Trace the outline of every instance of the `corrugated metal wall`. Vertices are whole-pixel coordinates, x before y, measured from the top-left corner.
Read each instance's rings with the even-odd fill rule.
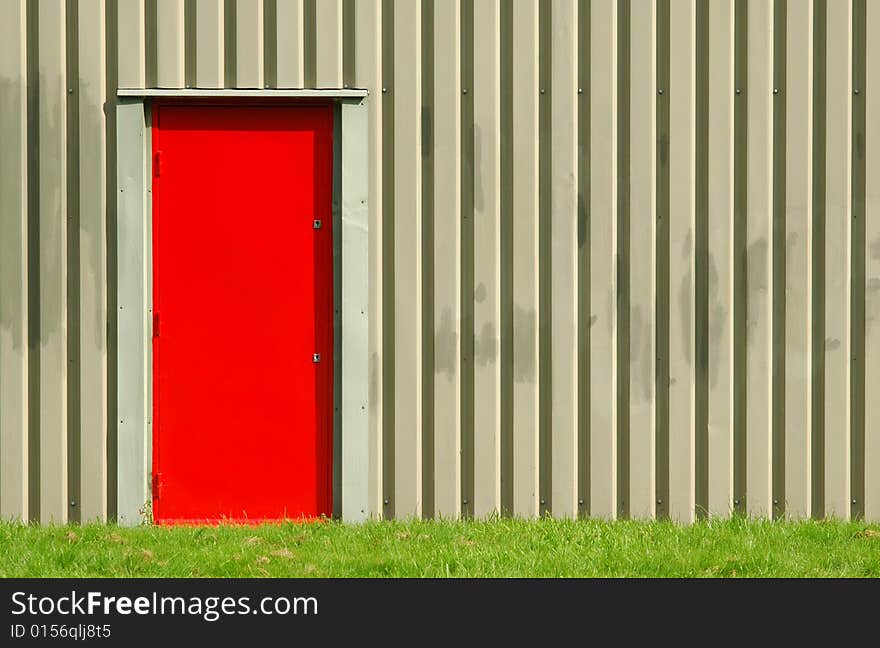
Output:
[[[497,510],[528,516],[670,517],[687,522],[704,513],[880,518],[880,245],[880,3],[862,0],[170,0],[0,0],[0,515],[48,521],[102,519],[115,513],[115,249],[115,96],[117,88],[359,88],[370,89],[371,408],[374,515],[481,516]]]

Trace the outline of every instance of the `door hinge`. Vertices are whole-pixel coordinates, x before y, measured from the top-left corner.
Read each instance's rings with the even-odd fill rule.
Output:
[[[158,178],[160,175],[161,163],[160,165],[161,159],[161,151],[157,151],[154,153],[153,166],[153,176]]]
[[[159,337],[159,316],[158,312],[154,312],[152,319],[152,337],[155,338]]]
[[[160,481],[160,473],[153,473],[151,483],[151,494],[154,499],[159,497]]]

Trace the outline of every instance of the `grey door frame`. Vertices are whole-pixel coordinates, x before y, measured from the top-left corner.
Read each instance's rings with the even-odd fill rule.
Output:
[[[117,134],[117,333],[117,522],[134,526],[149,518],[151,499],[152,445],[152,210],[151,101],[156,98],[224,99],[283,99],[284,105],[297,106],[299,100],[328,99],[334,103],[333,238],[334,276],[334,419],[333,486],[334,516],[347,521],[362,521],[368,517],[369,408],[368,395],[369,358],[368,339],[369,287],[368,206],[368,91],[359,89],[307,90],[210,90],[120,89],[117,94],[116,116]]]

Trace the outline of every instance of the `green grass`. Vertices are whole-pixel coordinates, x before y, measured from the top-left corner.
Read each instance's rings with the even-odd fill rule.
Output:
[[[129,528],[101,525],[40,527],[0,522],[0,577],[470,577],[880,577],[880,531],[876,525],[833,521],[783,522],[738,520],[700,523],[687,527],[666,523],[496,519],[488,522],[373,522],[357,526],[338,523],[163,528],[150,526]]]

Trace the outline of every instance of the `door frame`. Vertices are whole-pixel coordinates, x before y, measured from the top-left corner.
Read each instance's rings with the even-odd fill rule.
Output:
[[[369,461],[369,300],[368,91],[359,89],[305,90],[209,90],[121,89],[117,92],[116,117],[117,150],[116,161],[117,194],[116,259],[116,353],[117,367],[115,436],[117,520],[122,525],[137,525],[150,518],[152,459],[152,104],[156,101],[221,103],[227,105],[269,103],[293,108],[320,100],[334,104],[333,171],[333,241],[334,353],[332,493],[334,517],[347,521],[361,521],[369,517],[368,489]]]

